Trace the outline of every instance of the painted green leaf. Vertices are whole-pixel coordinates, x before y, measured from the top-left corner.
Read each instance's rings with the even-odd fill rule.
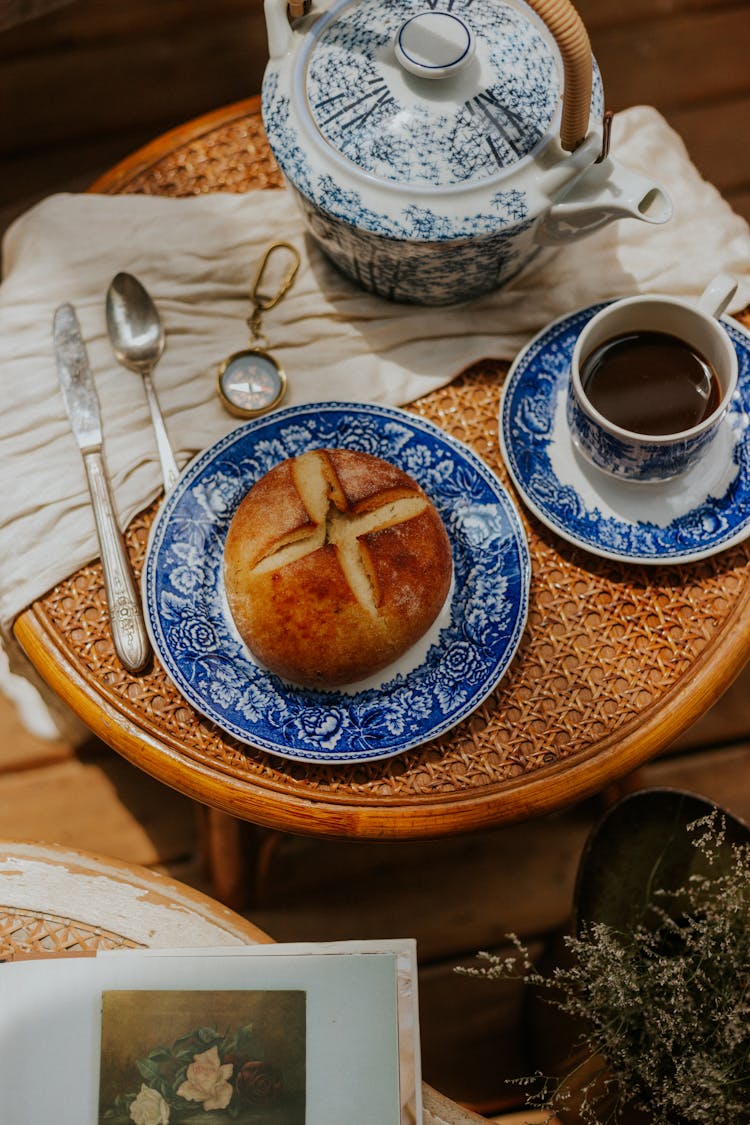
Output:
[[[179,1037],[175,1042],[172,1049],[176,1051],[182,1049],[183,1049],[195,1043],[195,1033],[191,1032]]]
[[[162,1046],[157,1046],[150,1051],[148,1058],[156,1062],[169,1060],[172,1056],[170,1051],[166,1048]]]
[[[137,1068],[144,1079],[151,1083],[160,1076],[158,1068],[149,1058],[137,1060]]]

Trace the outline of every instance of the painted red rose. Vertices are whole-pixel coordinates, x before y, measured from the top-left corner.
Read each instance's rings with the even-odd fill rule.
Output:
[[[254,1104],[266,1104],[273,1101],[281,1092],[283,1088],[282,1072],[277,1068],[262,1061],[248,1061],[243,1064],[236,1074],[235,1082],[237,1093],[243,1102]]]

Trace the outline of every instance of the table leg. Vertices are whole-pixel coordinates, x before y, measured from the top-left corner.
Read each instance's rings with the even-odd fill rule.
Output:
[[[199,851],[210,881],[212,895],[219,901],[233,910],[243,911],[256,906],[258,875],[258,859],[262,845],[257,829],[252,825],[216,809],[196,804],[199,834]]]

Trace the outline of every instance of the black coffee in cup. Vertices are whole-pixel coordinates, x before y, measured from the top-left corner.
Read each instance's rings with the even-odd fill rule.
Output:
[[[630,432],[654,436],[680,433],[698,425],[713,413],[721,400],[721,390],[718,378],[711,365],[697,349],[678,337],[658,331],[634,331],[611,338],[594,349],[583,361],[580,372],[582,387],[591,405],[610,422]]]

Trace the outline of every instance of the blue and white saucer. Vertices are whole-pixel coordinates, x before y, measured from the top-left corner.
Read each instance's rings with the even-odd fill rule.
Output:
[[[528,606],[530,562],[523,529],[510,496],[483,462],[468,448],[428,422],[400,410],[369,404],[316,404],[277,411],[238,428],[195,458],[167,497],[152,526],[143,578],[144,607],[154,648],[172,681],[194,708],[236,739],[291,759],[324,763],[368,761],[388,757],[416,746],[450,729],[481,704],[506,671],[522,637]],[[370,680],[331,691],[308,690],[288,683],[257,664],[239,637],[226,604],[223,581],[223,545],[233,513],[251,485],[277,463],[312,448],[343,446],[363,450],[394,462],[414,477],[436,504],[448,532],[453,554],[454,581],[442,613],[427,635],[400,660]]]
[[[513,363],[505,385],[500,410],[500,441],[505,464],[526,505],[542,522],[567,541],[597,555],[620,561],[654,564],[689,562],[708,557],[750,536],[750,451],[748,441],[748,420],[750,416],[750,336],[734,320],[722,320],[738,352],[739,383],[724,424],[700,462],[686,473],[668,482],[640,483],[618,480],[592,466],[574,447],[566,422],[565,407],[570,364],[576,338],[589,319],[604,306],[600,304],[575,312],[550,324],[525,347]]]

